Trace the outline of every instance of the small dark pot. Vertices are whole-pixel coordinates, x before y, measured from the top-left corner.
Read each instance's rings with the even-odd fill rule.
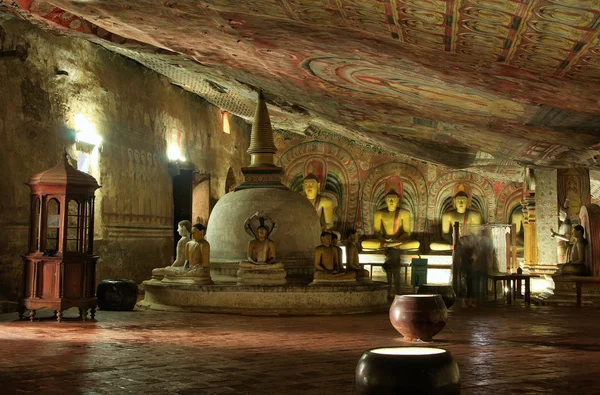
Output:
[[[451,284],[426,284],[419,286],[417,294],[440,294],[445,304],[447,309],[448,309],[454,304],[456,299],[456,295]]]
[[[123,311],[132,310],[137,302],[138,290],[136,283],[131,280],[102,280],[98,285],[96,294],[98,303],[98,307],[102,310]]]
[[[439,348],[419,347],[395,347],[368,350],[364,352],[358,362],[355,372],[355,379],[357,394],[365,395],[409,394],[413,395],[422,394],[460,394],[460,374],[458,366],[450,352]]]
[[[417,295],[397,295],[394,300],[389,311],[390,320],[395,329],[404,336],[405,340],[412,341],[418,340],[429,341],[444,328],[447,318],[447,309],[440,294],[431,295],[425,294],[419,294]]]

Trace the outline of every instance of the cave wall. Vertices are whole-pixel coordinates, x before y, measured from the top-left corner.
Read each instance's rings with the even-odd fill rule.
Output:
[[[166,154],[168,144],[178,144],[187,160],[180,165],[193,170],[199,175],[196,180],[209,180],[209,193],[212,204],[226,193],[227,175],[241,181],[241,168],[250,162],[245,151],[249,143],[250,125],[238,118],[230,117],[230,134],[222,132],[222,111],[200,98],[173,85],[165,78],[140,65],[84,40],[68,38],[41,30],[27,22],[11,19],[0,21],[0,50],[8,51],[18,47],[25,49],[26,56],[3,57],[0,62],[0,136],[3,152],[0,156],[0,291],[0,299],[16,300],[21,292],[22,265],[20,254],[26,253],[28,248],[29,188],[24,184],[31,176],[57,164],[64,149],[68,152],[72,166],[77,166],[78,159],[87,157],[89,164],[88,170],[102,187],[97,193],[94,252],[100,256],[97,268],[97,280],[108,278],[128,278],[139,282],[150,277],[152,267],[169,265],[173,259],[173,214],[172,181]],[[74,142],[74,114],[82,114],[94,124],[104,142],[98,147]]]

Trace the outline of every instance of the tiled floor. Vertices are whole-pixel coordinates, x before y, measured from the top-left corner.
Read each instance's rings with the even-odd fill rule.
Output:
[[[16,314],[0,314],[0,393],[141,394],[353,394],[354,367],[363,350],[376,347],[407,345],[389,323],[387,314],[309,317],[259,317],[207,314],[166,313],[146,311],[120,312],[98,311],[96,322],[67,321],[59,324],[49,319],[35,322],[15,321]],[[463,394],[504,394],[521,393],[568,394],[600,394],[600,310],[592,308],[506,305],[497,304],[475,309],[452,309],[447,327],[430,344],[450,350],[460,366]],[[65,315],[75,317],[77,313],[69,311]]]

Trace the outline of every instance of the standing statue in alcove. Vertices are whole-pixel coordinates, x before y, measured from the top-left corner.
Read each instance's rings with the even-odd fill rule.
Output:
[[[430,249],[434,251],[448,251],[453,249],[452,231],[454,223],[457,222],[462,225],[480,225],[484,222],[481,213],[474,209],[469,208],[470,204],[470,197],[464,185],[460,184],[457,187],[453,197],[453,204],[454,208],[442,214],[441,223],[441,236],[444,241],[430,243]]]
[[[568,216],[568,211],[570,204],[570,200],[566,198],[564,205],[559,211],[559,217],[560,223],[558,232],[555,232],[552,227],[550,229],[552,237],[556,239],[558,264],[565,264],[569,258],[568,252],[572,234],[572,226],[571,221]]]
[[[328,230],[333,227],[335,204],[332,199],[319,193],[321,185],[318,178],[313,174],[308,174],[303,180],[302,184],[303,192],[306,197],[315,208],[320,219],[323,230]]]
[[[361,245],[364,249],[377,250],[393,247],[403,250],[411,250],[419,248],[421,242],[410,239],[411,233],[411,215],[410,211],[399,207],[400,195],[392,188],[385,197],[386,208],[374,212],[373,227],[375,239],[369,239],[362,241]]]

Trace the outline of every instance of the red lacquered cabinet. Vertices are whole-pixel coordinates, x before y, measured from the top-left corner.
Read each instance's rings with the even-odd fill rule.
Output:
[[[29,319],[34,320],[37,309],[44,307],[53,309],[59,322],[63,319],[63,310],[78,306],[81,319],[86,320],[89,309],[94,320],[97,303],[95,295],[95,267],[98,257],[93,255],[94,213],[94,195],[99,186],[95,178],[88,174],[75,169],[69,164],[66,153],[62,163],[46,171],[32,176],[27,184],[31,189],[30,244],[29,254],[21,256],[24,261],[23,296],[19,304],[19,315],[22,319],[26,309],[30,310]]]

